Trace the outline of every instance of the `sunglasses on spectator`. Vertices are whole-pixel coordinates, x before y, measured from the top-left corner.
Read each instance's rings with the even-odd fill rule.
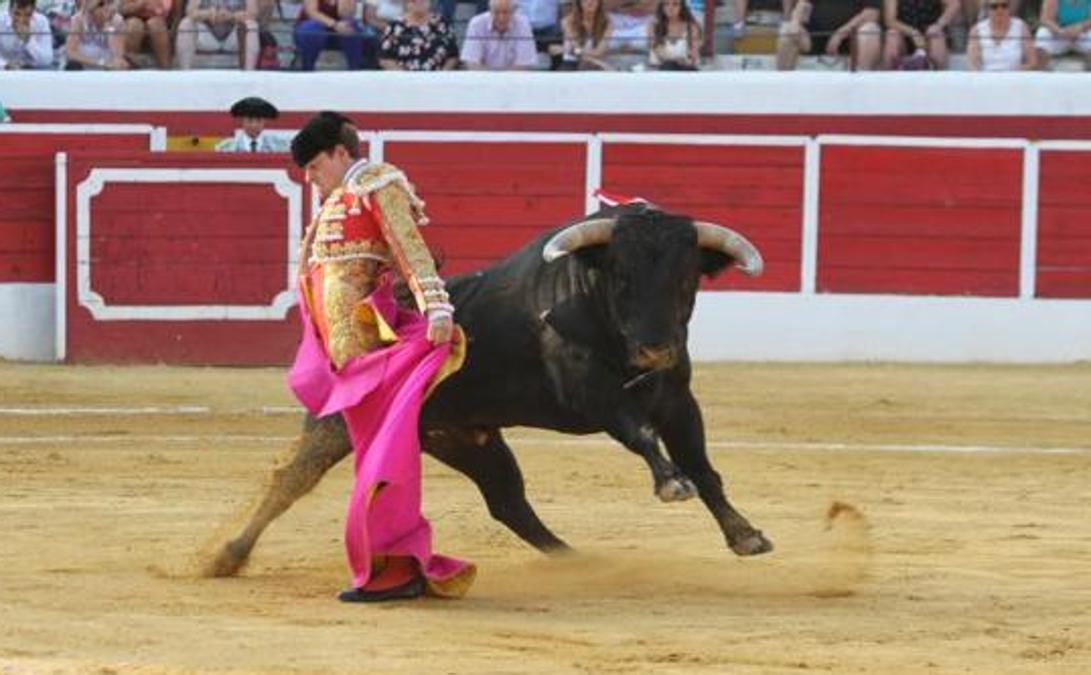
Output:
[[[990,9],[996,10],[997,9],[1008,9],[1009,6],[1008,3],[990,3],[986,6]]]

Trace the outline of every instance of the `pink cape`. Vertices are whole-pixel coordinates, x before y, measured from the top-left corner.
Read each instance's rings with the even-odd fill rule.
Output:
[[[427,390],[452,349],[450,344],[433,345],[426,337],[427,321],[421,314],[403,310],[397,307],[389,282],[384,282],[366,300],[398,335],[398,342],[351,360],[339,371],[334,370],[308,311],[307,301],[301,295],[299,303],[303,322],[303,336],[287,381],[300,402],[315,416],[321,417],[341,412],[349,430],[355,454],[355,481],[348,506],[345,528],[346,552],[355,587],[361,588],[369,581],[373,555],[411,556],[416,559],[432,591],[442,594],[442,584],[472,570],[472,564],[432,553],[430,525],[421,512],[421,452],[418,431],[419,414]]]

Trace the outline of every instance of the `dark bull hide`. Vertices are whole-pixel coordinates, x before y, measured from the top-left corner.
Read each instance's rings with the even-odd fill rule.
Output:
[[[450,279],[448,285],[458,321],[469,337],[468,359],[462,369],[438,387],[421,412],[423,450],[472,479],[482,492],[491,514],[529,544],[544,552],[568,549],[539,519],[527,500],[519,467],[500,430],[512,426],[530,426],[578,434],[604,431],[648,463],[657,497],[666,502],[699,496],[716,519],[730,548],[740,556],[769,552],[773,545],[726,500],[721,479],[707,459],[701,412],[690,390],[691,367],[686,346],[687,329],[701,275],[713,275],[733,264],[750,274],[761,273],[762,261],[755,247],[734,232],[640,204],[609,208],[539,238],[507,259],[483,271]],[[221,546],[206,572],[218,576],[234,574],[244,563],[264,528],[316,484],[326,471],[352,451],[341,416],[318,419],[307,417],[303,434],[286,462],[274,470],[263,500],[255,507],[243,532]],[[660,452],[662,440],[670,460]]]

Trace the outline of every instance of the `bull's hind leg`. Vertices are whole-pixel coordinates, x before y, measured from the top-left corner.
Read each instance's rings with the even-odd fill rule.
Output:
[[[743,556],[762,554],[773,550],[773,544],[730,504],[725,495],[722,479],[712,466],[707,457],[703,423],[699,407],[688,390],[683,395],[659,408],[654,422],[674,463],[696,484],[700,498],[716,519],[730,548],[737,554]]]
[[[484,498],[491,515],[522,539],[543,553],[552,554],[570,550],[567,544],[553,534],[541,521],[526,498],[524,482],[520,469],[510,448],[496,429],[446,428],[426,431],[423,436],[423,449],[440,461],[470,478],[476,484]]]
[[[238,536],[223,543],[215,542],[211,557],[202,569],[205,576],[221,577],[235,575],[246,562],[259,537],[270,523],[290,508],[293,503],[314,488],[328,470],[352,451],[351,442],[341,416],[337,415],[316,419],[308,415],[305,420],[302,435],[272,471],[260,499],[250,504],[243,515],[247,523]]]

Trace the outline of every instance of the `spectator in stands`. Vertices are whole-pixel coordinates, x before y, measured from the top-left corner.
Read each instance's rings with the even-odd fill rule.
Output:
[[[375,28],[356,19],[357,0],[305,0],[294,33],[294,40],[300,54],[302,71],[314,71],[321,49],[341,49],[350,70],[377,69],[379,38]]]
[[[919,69],[923,67],[946,68],[948,58],[947,29],[960,13],[958,0],[884,0],[884,21],[887,31],[883,57],[889,69]]]
[[[157,68],[170,69],[172,60],[170,27],[169,23],[171,19],[173,0],[121,0],[120,13],[125,21],[126,53],[131,56],[139,53],[146,41],[150,44]]]
[[[1053,57],[1076,52],[1087,58],[1091,57],[1091,0],[1043,0],[1039,27],[1036,34],[1035,42],[1041,67],[1046,69]]]
[[[660,0],[657,7],[655,18],[647,27],[647,34],[649,45],[649,63],[661,70],[698,70],[699,52],[702,31],[699,22],[693,14],[686,0]]]
[[[603,0],[609,16],[609,22],[612,30],[608,50],[618,52],[645,52],[649,50],[648,32],[657,10],[658,0]]]
[[[529,20],[521,13],[515,13],[513,0],[489,0],[489,11],[473,17],[468,24],[460,58],[467,69],[479,70],[505,70],[530,69],[537,66],[537,53]]]
[[[787,20],[781,25],[777,45],[777,70],[792,70],[796,68],[800,53],[827,54],[831,56],[854,54],[854,67],[858,70],[870,71],[878,68],[882,54],[882,30],[880,26],[882,7],[882,0],[852,0],[848,2],[828,2],[820,0],[816,6],[807,0],[797,0]]]
[[[970,32],[967,48],[967,55],[971,69],[981,71],[997,71],[1030,70],[1035,68],[1036,62],[1034,46],[1031,41],[1029,28],[1022,20],[1011,15],[1009,0],[987,0],[988,18],[974,25]]]
[[[403,19],[389,23],[381,43],[380,62],[382,68],[388,70],[431,71],[442,70],[451,70],[457,67],[459,50],[454,33],[440,16],[429,12],[428,0],[405,0],[405,14]]]
[[[81,10],[73,17],[66,40],[67,70],[101,69],[116,70],[125,70],[129,68],[129,64],[125,57],[124,21],[119,14],[116,0],[83,0]]]
[[[562,31],[564,39],[562,68],[570,70],[584,69],[595,70],[608,70],[613,69],[603,61],[608,49],[612,31],[610,20],[601,0],[575,0],[571,11],[562,21]]]
[[[48,19],[42,14],[35,11],[35,0],[11,0],[7,13],[0,13],[0,69],[12,70],[21,69],[39,69],[48,68],[53,65],[53,49],[52,38]]]
[[[242,124],[232,137],[221,140],[216,146],[216,152],[287,152],[289,144],[286,140],[271,134],[265,130],[267,122],[279,116],[279,111],[269,102],[259,97],[247,97],[236,102],[230,109],[230,115]]]
[[[187,15],[179,24],[176,49],[178,57],[178,64],[181,69],[192,69],[196,53],[237,53],[240,67],[246,70],[254,70],[257,64],[259,48],[258,23],[258,0],[189,0]]]

